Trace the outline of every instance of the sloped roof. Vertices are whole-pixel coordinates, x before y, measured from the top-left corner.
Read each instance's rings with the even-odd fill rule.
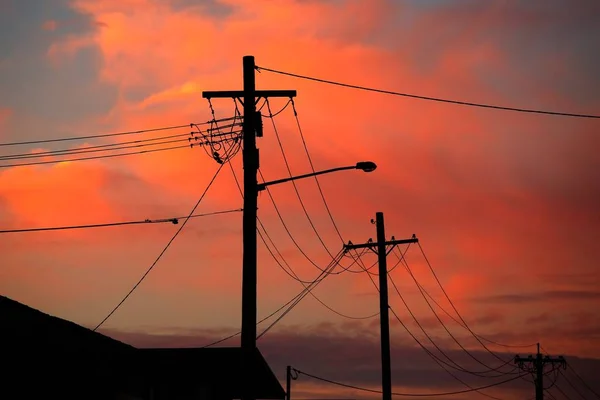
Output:
[[[23,373],[39,381],[50,382],[54,385],[65,379],[71,382],[78,382],[77,386],[86,385],[126,388],[128,392],[139,392],[139,388],[158,383],[182,387],[203,384],[212,386],[219,398],[241,398],[241,386],[244,375],[242,369],[242,349],[237,347],[193,348],[139,349],[83,327],[72,322],[49,315],[0,295],[0,351],[4,365],[9,365],[11,369],[1,376],[9,381]],[[285,392],[258,349],[253,354],[253,367],[249,373],[255,385],[255,399],[284,399]],[[22,386],[20,382],[14,381],[15,386]],[[20,390],[36,389],[26,387]]]
[[[57,351],[133,351],[134,347],[91,330],[69,321],[49,315],[6,297],[0,295],[0,322],[2,326],[0,330],[0,341],[25,349],[53,349]]]

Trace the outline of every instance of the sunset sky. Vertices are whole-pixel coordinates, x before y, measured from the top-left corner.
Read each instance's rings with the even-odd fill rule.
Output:
[[[101,145],[190,133],[189,123],[204,123],[213,117],[204,90],[242,90],[242,56],[253,55],[258,66],[351,84],[444,99],[600,116],[600,5],[597,1],[351,0],[0,0],[0,144],[74,137],[184,125],[189,127],[117,137],[0,147],[0,230],[78,225],[187,216],[220,166],[199,147],[120,157],[13,167],[17,163],[61,160],[55,157],[6,158],[14,155]],[[343,242],[361,243],[375,237],[375,212],[384,212],[387,237],[408,238],[414,233],[446,292],[472,332],[506,345],[540,344],[551,355],[563,354],[592,387],[600,391],[600,119],[522,113],[463,106],[356,90],[261,71],[255,75],[258,89],[296,89],[295,110],[315,169],[320,170],[371,160],[379,165],[375,172],[343,171],[318,178]],[[137,290],[99,330],[106,335],[143,347],[202,346],[239,331],[241,318],[242,212],[192,218]],[[0,234],[0,294],[56,316],[93,328],[110,312],[150,266],[180,226],[167,223],[87,229]],[[380,389],[379,318],[349,319],[335,314],[309,295],[257,343],[280,379],[287,364],[312,374],[363,387]],[[270,191],[292,240],[266,191],[260,194],[258,216],[278,249],[269,248],[304,280],[313,281],[323,269],[343,247],[313,178],[297,182],[297,189],[315,229],[311,227],[291,183],[273,186]],[[441,325],[403,265],[389,273],[412,312],[436,344],[467,369],[485,371],[457,343],[490,366],[502,364],[464,329],[430,301],[456,342]],[[398,392],[443,392],[467,389],[438,366],[391,314],[394,390]],[[263,118],[264,136],[258,139],[261,171],[267,180],[289,177],[276,134],[280,139],[293,175],[308,173],[311,168],[291,105],[273,119]],[[329,275],[313,292],[326,306],[351,317],[366,317],[378,312],[378,292],[366,272]],[[269,315],[301,291],[303,286],[281,269],[259,238],[258,251],[258,319]],[[229,165],[224,166],[195,212],[199,214],[242,208],[242,200]],[[458,319],[417,245],[412,245],[405,257],[416,279],[453,318]],[[299,377],[294,383],[297,398],[374,396]],[[439,356],[390,283],[390,305],[417,339]],[[506,399],[533,397],[533,384],[520,380],[484,392]],[[482,342],[503,359],[534,353],[536,347],[510,348]],[[235,106],[231,99],[212,101],[217,119],[234,116]],[[503,380],[457,374],[474,388]],[[242,177],[241,152],[231,162],[238,178]],[[285,105],[288,99],[270,99],[273,114]],[[365,265],[374,264],[376,255],[364,253]],[[120,153],[109,151],[73,156],[69,158]],[[391,269],[398,260],[394,251],[387,260]],[[239,336],[220,345],[239,346]],[[557,384],[568,394],[571,389],[564,379]],[[570,370],[565,372],[570,382],[579,383]],[[478,393],[451,398],[483,398]],[[273,319],[256,328],[260,333]]]

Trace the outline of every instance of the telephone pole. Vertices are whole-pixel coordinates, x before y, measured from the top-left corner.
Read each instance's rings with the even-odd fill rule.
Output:
[[[350,242],[344,246],[346,251],[354,249],[367,248],[373,251],[378,255],[379,277],[380,311],[380,330],[381,352],[382,374],[382,384],[383,400],[392,400],[390,341],[389,324],[389,307],[388,296],[387,273],[387,256],[393,249],[397,245],[402,244],[415,243],[419,240],[413,235],[412,239],[395,240],[393,236],[391,241],[386,241],[385,236],[384,217],[382,212],[376,212],[376,221],[370,220],[376,224],[377,242],[373,243],[371,238],[367,243],[354,245]]]
[[[537,353],[535,357],[531,355],[524,357],[516,356],[514,361],[520,369],[535,374],[535,380],[534,378],[536,400],[544,400],[544,385],[543,381],[544,375],[544,369],[546,364],[554,365],[555,364],[559,364],[564,368],[566,368],[566,361],[562,355],[554,358],[547,355],[543,356],[540,352],[540,344],[537,342]]]
[[[256,109],[256,103],[260,98],[277,97],[284,97],[291,98],[296,96],[296,90],[256,90],[255,77],[256,64],[253,56],[243,56],[243,91],[203,91],[202,96],[207,99],[216,98],[233,98],[242,101],[244,113],[242,145],[243,143],[244,193],[243,216],[243,256],[242,279],[242,313],[241,338],[243,373],[245,379],[242,399],[247,400],[254,399],[254,369],[251,363],[255,356],[256,342],[257,308],[257,204],[258,190],[257,173],[259,166],[259,153],[256,143],[257,128],[261,122],[259,113]]]

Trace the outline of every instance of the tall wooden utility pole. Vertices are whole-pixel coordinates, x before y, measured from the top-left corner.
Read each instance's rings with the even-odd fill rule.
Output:
[[[349,250],[363,248],[368,248],[373,251],[378,255],[379,272],[380,316],[380,329],[382,376],[382,384],[383,400],[391,400],[392,396],[391,369],[389,321],[388,283],[387,282],[387,255],[396,245],[401,244],[415,243],[419,240],[413,235],[412,239],[396,240],[392,237],[392,240],[386,242],[385,235],[384,218],[382,212],[377,212],[375,221],[377,234],[377,242],[374,244],[370,238],[368,243],[355,245],[350,242],[344,246],[346,251]]]
[[[253,56],[243,56],[243,91],[203,91],[202,96],[207,99],[216,98],[227,98],[242,99],[244,115],[243,126],[243,166],[244,170],[243,243],[242,292],[242,309],[241,342],[245,380],[243,400],[249,400],[254,399],[253,376],[254,369],[250,363],[255,356],[256,342],[257,308],[257,197],[258,193],[257,184],[257,171],[259,167],[259,154],[256,144],[256,133],[257,123],[260,123],[260,114],[256,109],[256,103],[260,98],[277,97],[286,97],[291,98],[296,96],[296,90],[256,90],[255,79],[256,64]]]
[[[544,369],[546,364],[554,365],[555,364],[559,364],[564,368],[566,368],[566,361],[563,356],[553,357],[547,356],[549,355],[543,356],[540,352],[540,344],[537,342],[537,353],[535,357],[531,355],[524,357],[516,356],[514,361],[519,367],[521,369],[535,374],[535,395],[536,400],[544,400],[544,385],[543,381],[544,375]]]

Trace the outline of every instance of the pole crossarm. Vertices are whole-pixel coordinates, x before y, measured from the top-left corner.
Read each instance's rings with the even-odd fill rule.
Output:
[[[296,97],[298,91],[294,90],[255,90],[254,93],[255,97],[261,98],[276,97],[287,97],[291,98]],[[207,99],[216,98],[244,98],[245,91],[236,91],[202,91],[202,97]]]
[[[535,379],[534,379],[536,395],[535,400],[544,400],[544,369],[546,364],[550,364],[554,367],[555,364],[560,364],[560,367],[566,368],[566,361],[563,356],[553,357],[546,355],[540,354],[540,345],[538,342],[537,347],[537,354],[523,357],[516,355],[513,362],[522,370],[530,372],[535,374]]]
[[[545,364],[561,364],[561,366],[566,366],[566,361],[563,356],[553,357],[547,356],[542,357],[542,362]],[[532,356],[524,357],[516,356],[514,361],[521,369],[527,363],[535,363],[537,359]]]
[[[377,253],[378,243],[374,242],[370,239],[367,243],[359,244],[354,244],[350,241],[344,246],[344,250],[346,251],[358,249],[367,248]],[[387,255],[395,246],[403,244],[416,243],[419,241],[413,233],[413,237],[409,239],[402,239],[398,240],[394,239],[384,242],[384,246],[391,246],[390,250],[386,251]]]

